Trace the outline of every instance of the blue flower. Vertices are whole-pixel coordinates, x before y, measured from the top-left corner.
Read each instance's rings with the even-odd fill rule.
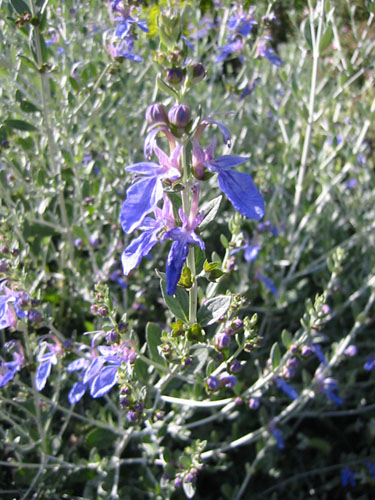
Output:
[[[146,217],[138,228],[143,232],[129,244],[122,254],[122,261],[123,271],[126,276],[136,267],[139,265],[143,257],[148,255],[152,248],[159,240],[159,235],[164,228],[170,230],[175,226],[175,222],[173,214],[172,204],[166,195],[164,195],[164,205],[162,210],[157,207],[154,208],[155,218]],[[164,236],[161,240],[165,239],[165,234]]]
[[[279,388],[287,395],[293,400],[297,399],[298,398],[298,394],[295,389],[286,382],[283,378],[279,377],[277,377],[276,379],[275,377],[275,382],[278,388]]]
[[[263,275],[259,272],[258,271],[255,275],[255,278],[263,282],[269,290],[270,290],[272,294],[276,296],[278,293],[278,291],[271,279]]]
[[[364,368],[366,371],[370,371],[375,370],[375,358],[374,356],[370,356],[367,360],[365,364],[364,363]]]
[[[174,240],[168,255],[166,270],[166,291],[167,295],[174,295],[177,285],[181,275],[182,269],[188,255],[189,249],[189,244],[196,244],[203,250],[206,248],[201,238],[197,236],[194,232],[198,225],[203,221],[204,213],[197,214],[198,207],[199,189],[197,184],[193,188],[193,199],[189,216],[186,215],[180,207],[179,214],[183,226],[176,227],[167,232],[165,237]]]
[[[231,167],[235,167],[247,161],[247,158],[231,155],[226,155],[214,158],[213,151],[216,144],[215,140],[205,149],[201,147],[196,139],[193,140],[193,167],[198,178],[201,178],[202,168],[205,167],[218,174],[218,183],[219,187],[224,193],[237,211],[249,218],[258,220],[262,218],[264,214],[264,201],[261,195],[255,186],[250,176],[244,173],[233,171]]]
[[[284,63],[283,62],[279,56],[277,55],[273,49],[267,46],[267,41],[269,40],[269,36],[268,38],[261,39],[258,44],[257,49],[257,56],[264,57],[265,57],[274,65],[278,67],[282,65]]]
[[[245,37],[251,33],[253,26],[257,24],[256,20],[252,18],[253,13],[255,9],[254,5],[250,8],[247,14],[244,13],[241,5],[235,13],[234,16],[230,18],[228,24],[228,28]]]
[[[21,302],[28,299],[27,295],[23,292],[16,292],[6,287],[6,281],[0,282],[0,329],[4,329],[8,327],[16,325],[17,318],[23,318],[27,316],[27,312],[21,309]]]
[[[216,62],[219,62],[225,59],[232,54],[241,52],[243,48],[243,42],[241,38],[237,38],[226,45],[222,47],[219,47],[219,51],[222,53],[216,57]]]
[[[155,208],[163,196],[163,186],[162,181],[166,179],[173,181],[177,180],[180,176],[179,161],[181,146],[179,145],[175,148],[169,157],[155,144],[153,148],[160,161],[160,165],[153,162],[142,162],[126,167],[126,170],[144,176],[141,180],[138,181],[128,188],[127,193],[127,197],[122,206],[120,214],[120,220],[122,228],[125,233],[130,233],[142,223],[147,214]]]
[[[62,353],[62,348],[60,343],[55,337],[49,336],[54,339],[54,343],[42,342],[40,346],[40,351],[37,357],[39,364],[36,371],[35,380],[35,386],[37,391],[41,391],[46,385],[47,379],[51,372],[52,365],[56,365],[58,361],[58,356]]]
[[[270,425],[269,429],[273,437],[275,438],[278,448],[281,450],[285,448],[285,445],[283,439],[281,430],[277,429],[274,425]]]
[[[244,250],[244,257],[247,262],[250,262],[256,259],[260,250],[261,250],[261,246],[255,242],[251,242],[247,239],[246,244],[232,251],[231,252],[231,256],[232,255],[242,250]]]
[[[356,482],[355,481],[355,477],[352,471],[347,467],[346,467],[342,469],[341,470],[341,481],[343,486],[345,487],[349,485],[352,487],[354,487]]]
[[[336,380],[332,378],[325,378],[322,382],[320,386],[321,392],[322,392],[333,402],[339,405],[342,405],[343,403],[342,399],[335,393],[338,389],[338,384]]]
[[[0,387],[4,387],[10,380],[12,380],[17,372],[20,371],[24,363],[24,358],[23,351],[21,345],[17,342],[12,341],[5,344],[5,346],[8,350],[18,348],[12,353],[13,361],[6,362],[1,359],[0,362]]]

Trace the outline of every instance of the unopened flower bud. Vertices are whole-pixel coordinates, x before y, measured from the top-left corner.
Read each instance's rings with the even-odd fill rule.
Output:
[[[239,373],[242,369],[242,365],[240,361],[236,359],[235,359],[230,366],[230,372],[235,373]]]
[[[231,336],[226,333],[217,333],[219,334],[215,335],[214,341],[215,347],[219,350],[221,350],[229,346],[229,345],[231,341]]]
[[[307,357],[311,355],[312,351],[311,347],[307,345],[304,345],[301,350],[301,354],[303,357]]]
[[[97,314],[98,310],[98,306],[95,304],[94,304],[90,306],[90,312],[95,315]]]
[[[149,124],[160,123],[166,123],[167,125],[168,121],[167,112],[163,104],[159,103],[155,103],[151,105],[146,109],[146,111],[145,116],[146,120]]]
[[[174,85],[178,85],[182,83],[185,77],[184,72],[181,68],[172,68],[167,70],[166,76],[166,80],[169,84]]]
[[[119,331],[122,332],[126,332],[128,328],[127,324],[123,322],[119,322],[117,326]]]
[[[182,478],[178,476],[174,479],[174,483],[173,483],[175,488],[180,488],[182,485]]]
[[[192,82],[194,83],[198,83],[204,79],[206,72],[204,67],[202,63],[196,63],[192,68]]]
[[[98,308],[97,313],[100,317],[104,317],[103,318],[108,316],[108,311],[107,307],[103,306],[102,306]]]
[[[171,108],[168,113],[168,118],[170,123],[175,126],[184,128],[189,123],[190,117],[190,110],[188,106],[183,104],[179,104],[181,105],[176,105]]]
[[[9,248],[5,245],[4,245],[0,247],[0,253],[7,254],[9,252]]]
[[[7,271],[8,267],[6,262],[2,260],[0,260],[0,272],[5,273]]]
[[[249,401],[249,408],[253,410],[255,410],[259,408],[260,404],[259,398],[255,397],[251,397]]]
[[[118,335],[115,329],[111,329],[107,334],[105,338],[107,343],[109,343],[109,344],[117,342],[118,338]]]
[[[83,248],[84,244],[82,239],[80,238],[76,238],[74,241],[74,245],[75,247],[80,249]]]
[[[129,423],[133,423],[137,421],[138,417],[137,413],[131,410],[127,413],[126,417]]]
[[[133,409],[138,412],[142,412],[144,407],[142,403],[143,402],[138,402],[134,404]]]
[[[208,390],[212,391],[216,391],[219,387],[219,381],[217,377],[213,376],[209,376],[207,379],[207,386]]]
[[[28,320],[32,323],[38,324],[39,323],[42,321],[42,315],[39,311],[32,309],[33,310],[29,310],[27,313]]]

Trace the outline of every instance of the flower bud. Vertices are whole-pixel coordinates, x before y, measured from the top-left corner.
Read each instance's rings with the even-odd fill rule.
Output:
[[[231,363],[230,368],[230,372],[235,373],[239,373],[242,369],[242,365],[240,361],[236,359]]]
[[[219,381],[217,377],[213,376],[209,376],[207,379],[207,386],[208,390],[212,391],[216,391],[219,387]]]
[[[202,63],[198,63],[192,66],[192,83],[196,84],[203,80],[203,79],[205,76],[206,72],[204,67]]]
[[[146,121],[150,124],[159,123],[163,123],[167,124],[168,123],[168,119],[166,110],[162,103],[155,103],[147,107],[145,115]]]
[[[32,309],[33,310],[29,310],[27,313],[28,320],[32,323],[38,324],[39,323],[42,321],[42,315],[39,311]]]
[[[1,273],[5,273],[8,269],[7,263],[5,261],[1,260],[0,261],[0,271]]]
[[[255,397],[251,397],[249,401],[249,408],[253,410],[255,410],[259,408],[260,404],[259,398]]]
[[[107,307],[103,306],[100,306],[97,311],[97,313],[100,317],[104,317],[103,318],[108,316],[108,311]]]
[[[171,107],[171,108],[168,112],[168,118],[171,124],[177,127],[185,127],[189,123],[190,117],[190,111],[189,107],[184,104],[176,104],[176,105]]]
[[[166,82],[172,85],[178,85],[182,83],[185,77],[184,71],[180,68],[172,68],[167,70],[166,75]]]
[[[219,350],[221,350],[229,346],[229,345],[231,341],[231,336],[226,333],[220,333],[216,335],[215,336],[214,341],[215,347]]]

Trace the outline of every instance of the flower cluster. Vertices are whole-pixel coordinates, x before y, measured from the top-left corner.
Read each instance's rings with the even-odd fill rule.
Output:
[[[148,28],[145,20],[140,20],[137,16],[137,8],[134,6],[129,6],[126,1],[120,0],[111,0],[110,5],[111,11],[114,16],[114,21],[117,25],[114,32],[105,32],[105,38],[104,43],[107,50],[114,59],[120,59],[125,58],[135,62],[141,62],[142,58],[137,54],[134,53],[134,43],[137,37],[136,30],[138,28],[144,32],[148,33]]]
[[[127,167],[126,170],[142,176],[128,188],[120,214],[121,227],[125,233],[131,233],[136,229],[143,232],[129,244],[122,255],[123,274],[128,275],[151,250],[157,242],[172,239],[173,243],[168,256],[166,271],[166,291],[169,296],[174,294],[189,251],[189,245],[197,245],[204,251],[204,243],[195,232],[205,215],[198,210],[199,198],[199,181],[204,181],[216,173],[219,187],[235,208],[244,216],[258,220],[264,216],[264,201],[249,175],[232,169],[244,163],[249,159],[233,155],[215,156],[216,136],[208,147],[201,147],[200,140],[203,132],[208,125],[215,125],[219,127],[226,143],[230,144],[231,135],[224,125],[211,119],[204,119],[196,126],[195,130],[191,130],[190,109],[185,105],[175,105],[168,112],[162,104],[153,104],[146,110],[146,118],[151,127],[145,141],[144,153],[147,159],[152,153],[157,156],[159,163],[145,161]],[[174,216],[172,205],[166,191],[178,184],[184,183],[185,192],[191,203],[178,209],[178,217]],[[192,153],[189,178],[185,163],[182,158],[185,153],[187,131],[192,135]],[[167,138],[170,149],[169,155],[157,146],[157,137],[161,133]],[[149,212],[154,212],[154,218],[148,216]],[[157,206],[163,199],[163,208]]]

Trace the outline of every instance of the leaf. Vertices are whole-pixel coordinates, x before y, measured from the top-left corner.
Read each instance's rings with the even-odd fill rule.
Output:
[[[270,356],[271,358],[272,366],[275,370],[280,363],[281,359],[281,354],[279,346],[277,342],[275,342],[272,347],[271,350]]]
[[[178,99],[178,95],[176,91],[171,87],[163,80],[162,80],[160,76],[158,76],[157,79],[157,85],[160,91],[164,92],[174,99]]]
[[[217,213],[219,209],[222,198],[222,195],[219,195],[219,196],[208,202],[202,204],[201,210],[205,213],[205,217],[200,225],[200,229],[202,229],[215,219]]]
[[[288,331],[284,329],[281,334],[281,337],[283,344],[284,345],[287,350],[293,342],[293,340],[292,336]]]
[[[86,443],[89,449],[94,448],[103,449],[112,444],[116,439],[116,434],[112,433],[107,430],[99,428],[95,428],[87,434]]]
[[[38,112],[40,111],[39,108],[29,101],[24,100],[22,101],[21,102],[20,107],[22,111],[27,113]]]
[[[195,493],[195,484],[191,482],[187,483],[185,482],[183,482],[183,489],[186,496],[186,497],[190,499],[194,497]]]
[[[328,27],[324,33],[320,41],[319,48],[319,52],[322,53],[330,44],[333,38],[333,31],[331,27]]]
[[[4,121],[4,123],[7,127],[18,130],[27,131],[36,131],[37,129],[35,126],[25,121],[16,119],[8,119]]]
[[[171,296],[166,294],[166,283],[164,279],[161,279],[161,289],[164,301],[165,301],[168,308],[176,318],[180,319],[187,323],[189,316],[189,304],[188,293],[180,287],[177,287],[175,295]]]
[[[77,238],[81,238],[86,245],[88,243],[85,231],[79,226],[75,225],[73,225],[72,229],[74,234]]]
[[[27,4],[22,0],[10,0],[10,2],[12,6],[19,14],[24,14],[22,13],[27,12],[31,14],[30,10]]]
[[[202,326],[206,326],[210,325],[214,323],[222,316],[226,313],[230,305],[231,301],[231,297],[226,295],[220,295],[211,299],[210,299],[202,305],[198,311],[197,317],[198,321]]]
[[[146,338],[150,356],[152,360],[156,362],[161,365],[166,366],[166,361],[159,353],[157,347],[162,343],[161,340],[162,331],[160,327],[156,323],[148,322],[146,326]]]

